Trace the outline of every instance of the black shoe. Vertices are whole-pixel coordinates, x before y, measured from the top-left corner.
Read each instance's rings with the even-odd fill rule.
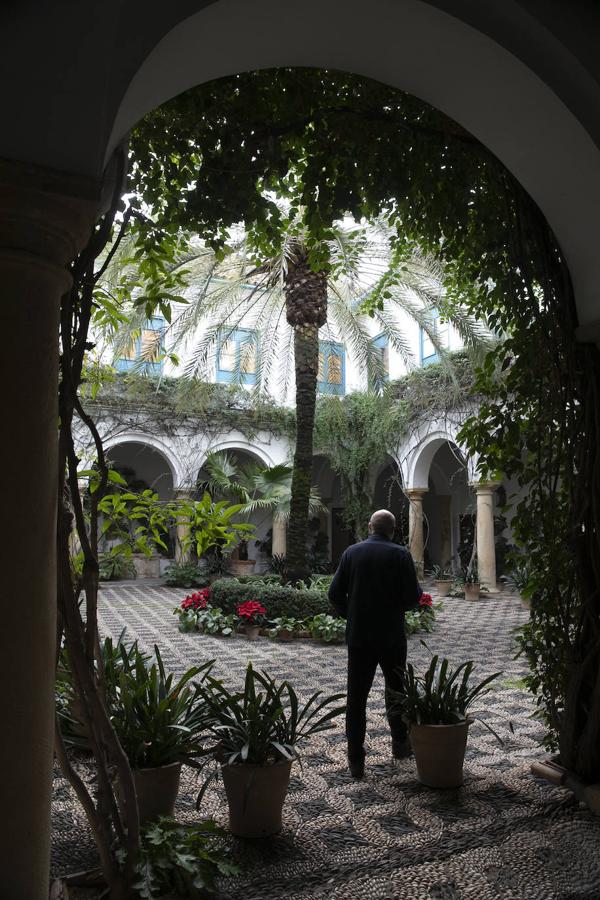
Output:
[[[401,739],[392,739],[392,754],[395,759],[407,759],[412,755],[412,751],[410,741],[408,737]]]
[[[365,755],[363,751],[363,755],[354,756],[348,755],[348,765],[351,776],[356,779],[360,779],[364,777],[365,764]]]

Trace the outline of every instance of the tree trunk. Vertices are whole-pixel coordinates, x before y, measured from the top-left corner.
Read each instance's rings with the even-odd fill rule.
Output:
[[[292,478],[286,566],[285,577],[289,581],[307,580],[310,573],[307,561],[307,538],[309,501],[312,478],[313,446],[313,434],[319,361],[319,328],[327,321],[327,280],[325,272],[314,272],[308,262],[306,248],[298,244],[289,262],[285,278],[286,308],[286,319],[294,329],[295,375],[296,387],[296,444]]]
[[[310,574],[307,559],[308,510],[312,478],[313,446],[313,433],[315,413],[318,364],[318,330],[316,326],[297,326],[294,331],[295,373],[296,383],[296,443],[293,466],[286,564],[286,578],[290,581],[306,580]]]

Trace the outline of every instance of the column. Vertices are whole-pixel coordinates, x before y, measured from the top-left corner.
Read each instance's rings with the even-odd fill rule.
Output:
[[[67,266],[89,239],[97,206],[97,187],[84,179],[0,160],[0,328],[4,339],[0,363],[5,438],[0,443],[0,469],[4,474],[2,489],[3,516],[0,520],[0,542],[4,564],[0,572],[2,627],[0,634],[0,680],[3,685],[2,709],[3,725],[0,747],[0,868],[2,875],[1,895],[16,900],[45,900],[48,895],[50,843],[50,812],[54,735],[54,682],[56,603],[57,432],[58,411],[58,330],[60,298],[72,285]]]
[[[494,521],[494,492],[499,485],[499,482],[480,482],[472,484],[476,494],[476,522],[478,575],[481,585],[486,587],[489,592],[494,593],[498,590],[496,580],[496,563]]]
[[[275,556],[285,557],[286,555],[287,544],[286,521],[282,515],[276,513],[273,515],[272,534],[272,555]]]
[[[189,519],[187,520],[179,521],[176,527],[175,554],[175,559],[178,564],[182,564],[189,562],[191,554],[191,544],[185,544],[189,541],[191,530]],[[194,492],[192,488],[179,488],[174,491],[176,500],[185,501],[193,501]]]
[[[405,494],[409,500],[409,549],[416,567],[418,575],[422,576],[424,572],[424,540],[423,517],[423,497],[427,490],[426,488],[409,488],[405,490]]]

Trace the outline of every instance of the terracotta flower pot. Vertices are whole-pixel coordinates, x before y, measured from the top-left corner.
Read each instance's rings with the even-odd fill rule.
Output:
[[[463,785],[463,768],[468,729],[473,720],[468,718],[464,722],[448,725],[410,725],[410,741],[414,753],[419,781],[427,786],[435,788],[455,788]]]
[[[448,596],[452,586],[453,581],[444,579],[442,580],[435,580],[434,583],[439,596],[444,597]]]
[[[132,769],[141,823],[154,820],[161,816],[173,816],[180,781],[181,763],[176,762],[164,766],[152,768]]]
[[[278,833],[282,827],[282,810],[289,783],[292,761],[283,761],[269,765],[241,764],[222,766],[222,774],[229,807],[229,828],[235,836],[250,838],[266,837]]]
[[[260,626],[256,625],[245,625],[244,630],[246,635],[249,640],[257,640],[260,632]]]
[[[480,595],[480,583],[464,583],[464,591],[465,599],[474,601],[479,599]]]
[[[252,559],[245,560],[235,559],[230,559],[228,568],[231,575],[248,575],[253,573],[256,560]]]
[[[293,641],[294,637],[294,632],[290,630],[286,629],[280,629],[277,634],[276,637],[277,640],[283,642],[289,642]]]

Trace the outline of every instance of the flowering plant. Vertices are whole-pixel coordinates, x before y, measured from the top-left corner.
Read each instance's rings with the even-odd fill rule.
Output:
[[[201,611],[206,610],[210,605],[208,602],[210,595],[209,589],[205,588],[186,596],[179,606],[174,609],[173,613],[179,616],[179,630],[183,632],[190,632],[195,630],[198,623],[198,617]]]
[[[262,625],[265,620],[266,609],[258,600],[249,600],[242,603],[237,606],[237,612],[241,622],[245,625],[250,626],[257,626]]]
[[[434,628],[436,617],[436,611],[440,611],[443,607],[442,602],[433,603],[432,597],[429,593],[423,592],[419,600],[418,608],[413,610],[408,611],[405,615],[405,630],[407,634],[422,632],[430,633]]]
[[[195,612],[206,608],[210,595],[210,590],[206,588],[190,594],[181,602],[181,610],[186,611],[191,610]]]

